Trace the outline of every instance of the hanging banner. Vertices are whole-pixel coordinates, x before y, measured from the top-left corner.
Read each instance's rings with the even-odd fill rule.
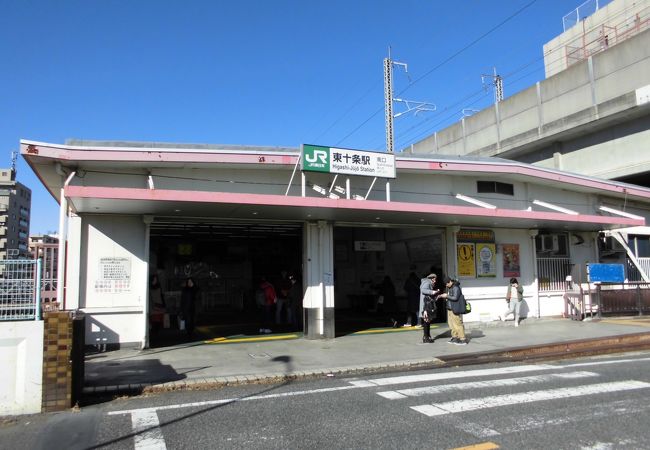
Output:
[[[471,243],[462,243],[457,245],[457,257],[458,277],[476,277],[475,252],[475,245]]]
[[[520,269],[520,261],[519,244],[502,244],[503,264],[503,274],[504,278],[509,278],[514,277],[516,278],[521,276]]]
[[[477,265],[477,271],[478,277],[496,277],[496,248],[494,243],[479,243],[475,245],[478,256]]]
[[[311,171],[337,174],[341,174],[387,178],[396,178],[395,163],[395,158],[394,154],[345,149],[303,144],[301,158],[301,167],[303,171]]]

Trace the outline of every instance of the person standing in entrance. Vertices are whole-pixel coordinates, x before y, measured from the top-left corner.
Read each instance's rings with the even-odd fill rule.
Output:
[[[415,272],[415,267],[411,265],[411,271],[403,287],[407,294],[407,317],[404,326],[415,326],[418,321],[420,294],[420,280]]]
[[[511,278],[510,283],[507,290],[506,299],[508,306],[507,310],[503,316],[499,316],[500,321],[505,321],[507,317],[513,313],[515,322],[513,326],[518,327],[519,325],[521,304],[523,300],[523,287],[519,285],[517,278]],[[516,291],[516,300],[511,297]]]
[[[181,293],[181,318],[184,322],[185,329],[189,338],[193,337],[195,325],[195,307],[197,291],[194,281],[191,277],[188,277],[183,285]]]
[[[150,321],[149,325],[152,332],[158,331],[164,327],[164,319],[166,312],[165,302],[163,292],[157,274],[153,274],[150,279],[149,294],[149,317]]]
[[[452,337],[448,343],[459,345],[467,345],[468,341],[466,338],[463,322],[462,314],[457,305],[462,304],[462,308],[465,309],[465,302],[460,299],[464,299],[459,282],[447,276],[444,280],[447,292],[439,295],[442,298],[447,299],[448,324],[451,331]]]
[[[273,309],[277,301],[277,297],[275,289],[271,283],[267,281],[265,276],[261,276],[260,283],[256,292],[256,297],[262,297],[258,300],[256,299],[261,310],[261,327],[258,332],[261,334],[269,334],[273,332],[269,327],[273,319]]]

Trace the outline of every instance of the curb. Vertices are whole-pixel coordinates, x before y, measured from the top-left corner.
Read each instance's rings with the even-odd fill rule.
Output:
[[[563,358],[625,352],[639,350],[650,349],[650,332],[641,332],[632,334],[574,340],[560,343],[537,345],[538,346],[517,347],[508,349],[477,353],[470,353],[459,355],[441,356],[444,366],[480,364],[511,361],[526,361]]]
[[[471,353],[389,363],[381,363],[362,366],[348,366],[310,371],[299,371],[292,373],[271,373],[263,375],[245,375],[185,380],[157,384],[149,383],[107,386],[87,387],[83,389],[83,396],[101,396],[138,395],[190,390],[206,390],[253,384],[278,384],[301,380],[318,379],[341,376],[368,375],[372,374],[494,363],[568,358],[573,357],[626,352],[631,351],[650,349],[650,331],[625,335],[583,339],[558,343],[522,347],[517,347],[489,352]]]

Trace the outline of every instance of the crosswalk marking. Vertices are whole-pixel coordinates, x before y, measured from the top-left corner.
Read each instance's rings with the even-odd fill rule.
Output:
[[[494,380],[478,381],[440,385],[398,390],[394,391],[386,391],[378,392],[377,394],[390,400],[394,400],[457,390],[460,391],[466,391],[469,389],[490,388],[538,383],[546,382],[555,379],[576,379],[600,376],[593,372],[582,372],[559,373],[538,375],[525,377],[498,379]]]
[[[160,425],[158,415],[156,411],[139,411],[131,414],[132,425],[134,434],[134,446],[136,450],[166,450],[166,446]]]
[[[412,375],[395,377],[379,378],[368,380],[357,380],[349,382],[353,385],[359,387],[369,387],[421,382],[441,380],[452,380],[460,378],[478,377],[496,375],[503,375],[535,371],[554,370],[561,369],[561,367],[552,365],[541,364],[539,365],[527,365],[486,369],[456,371],[454,372],[439,372],[427,374]]]
[[[420,405],[410,407],[414,410],[430,417],[468,411],[533,402],[556,399],[632,390],[650,388],[650,383],[632,380],[555,389],[537,391],[532,391],[514,394],[491,396],[481,398],[452,401],[434,404]]]

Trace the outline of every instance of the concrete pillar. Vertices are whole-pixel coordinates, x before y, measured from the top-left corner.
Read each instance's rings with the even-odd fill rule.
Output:
[[[446,274],[451,277],[458,277],[457,252],[457,233],[460,231],[461,227],[456,225],[446,227],[446,245],[448,249],[446,253],[447,259],[446,270]]]
[[[529,229],[528,234],[531,239],[532,252],[531,250],[532,255],[533,273],[532,288],[534,297],[533,302],[536,306],[537,314],[537,318],[541,317],[541,308],[539,294],[539,280],[537,268],[536,240],[536,237],[540,232],[536,229]]]
[[[143,221],[145,225],[144,250],[143,251],[144,255],[143,260],[145,263],[143,266],[143,273],[141,275],[146,282],[143,288],[143,296],[144,300],[143,305],[143,313],[141,322],[143,331],[141,346],[142,349],[149,347],[149,337],[150,339],[149,330],[149,275],[151,271],[150,264],[150,227],[154,219],[154,216],[148,215],[143,215]]]
[[[334,316],[333,256],[333,225],[325,221],[305,223],[303,237],[303,259],[305,291],[303,306],[305,315],[304,336],[308,339],[327,339],[335,337]]]

